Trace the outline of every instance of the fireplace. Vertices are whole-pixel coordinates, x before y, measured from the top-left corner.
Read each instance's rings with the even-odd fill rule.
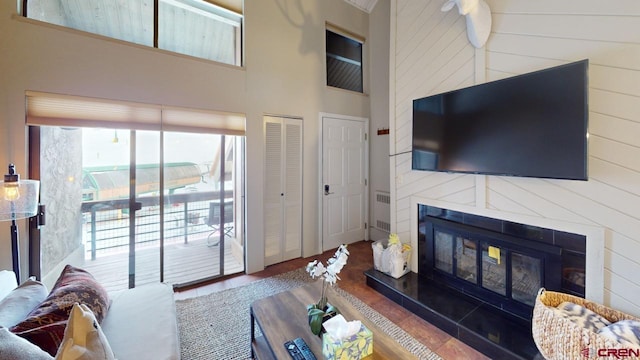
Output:
[[[539,359],[540,355],[533,341],[531,330],[531,314],[537,290],[543,287],[597,300],[601,294],[598,287],[601,265],[599,261],[604,243],[602,229],[579,228],[583,235],[435,207],[417,202],[411,225],[417,232],[412,233],[412,245],[416,254],[411,266],[412,271],[397,280],[371,268],[365,272],[368,285],[405,308],[439,328],[492,358]],[[587,261],[587,247],[592,257]]]
[[[499,309],[530,320],[537,291],[542,287],[549,290],[567,292],[584,298],[585,242],[584,236],[572,234],[453,211],[425,205],[418,205],[418,259],[419,273],[463,293],[481,300]]]

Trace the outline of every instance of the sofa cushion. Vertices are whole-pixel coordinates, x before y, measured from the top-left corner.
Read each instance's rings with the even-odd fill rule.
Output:
[[[90,360],[94,359],[107,360],[114,360],[114,355],[105,336],[92,311],[84,304],[76,304],[73,306],[64,334],[64,338],[60,347],[56,355],[56,360]]]
[[[18,286],[15,273],[13,271],[5,270],[0,270],[0,300],[9,294],[12,290]]]
[[[52,355],[55,355],[62,340],[67,321],[72,308],[75,303],[85,304],[91,309],[99,324],[103,319],[108,311],[109,300],[106,290],[98,283],[92,275],[82,269],[67,265],[56,282],[51,292],[43,302],[29,314],[27,318],[10,329],[14,333],[27,339]]]
[[[26,318],[28,314],[38,306],[47,296],[48,292],[45,285],[38,281],[32,279],[28,279],[16,288],[0,301],[0,325],[9,328],[17,324]]]
[[[12,333],[6,328],[0,326],[0,359],[18,359],[41,360],[52,360],[53,357],[38,347],[23,338]]]
[[[110,294],[112,299],[109,315],[101,325],[104,332],[115,355],[118,360],[131,360],[144,359],[165,360],[180,359],[180,351],[175,304],[172,286],[161,283],[154,283]]]

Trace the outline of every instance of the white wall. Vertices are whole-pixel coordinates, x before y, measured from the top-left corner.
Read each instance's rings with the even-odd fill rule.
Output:
[[[325,23],[329,22],[367,39],[369,26],[368,15],[341,0],[245,0],[245,43],[246,67],[237,68],[147,48],[27,20],[16,15],[15,1],[0,1],[0,67],[2,75],[0,92],[0,164],[15,163],[23,177],[27,172],[27,143],[24,107],[25,90],[30,90],[245,113],[247,117],[247,271],[252,272],[263,269],[264,251],[262,213],[262,118],[264,114],[292,115],[304,118],[304,164],[303,255],[308,256],[319,252],[317,201],[318,113],[324,112],[369,118],[369,96],[325,87],[324,53]],[[8,241],[0,241],[0,268],[11,268],[10,247]],[[27,270],[26,253],[26,236],[22,235],[22,268]],[[9,232],[7,223],[0,223],[0,240]],[[365,92],[368,92],[368,77],[365,73]],[[25,224],[21,223],[20,232],[26,234]]]
[[[392,224],[402,237],[410,238],[411,197],[420,197],[458,208],[469,208],[475,213],[495,216],[532,218],[542,224],[567,223],[602,229],[605,234],[603,288],[605,304],[640,316],[640,279],[636,276],[640,271],[640,191],[640,34],[640,3],[634,0],[599,1],[595,0],[540,1],[518,0],[486,0],[492,10],[493,30],[484,49],[476,50],[467,42],[464,19],[455,11],[441,13],[442,1],[393,0],[392,7],[391,61],[392,65],[391,154],[392,191]],[[566,63],[586,58],[590,60],[589,79],[589,182],[421,172],[410,170],[411,128],[411,100],[432,94]]]
[[[379,0],[370,15],[370,39],[369,44],[371,71],[371,88],[370,92],[371,104],[369,153],[370,165],[369,169],[370,175],[369,190],[370,188],[369,209],[370,239],[377,240],[388,236],[387,232],[376,229],[375,216],[375,190],[390,192],[388,159],[389,155],[389,135],[377,135],[377,129],[389,129],[389,34],[390,20],[389,16],[390,6],[390,0]],[[388,217],[384,220],[390,222]]]

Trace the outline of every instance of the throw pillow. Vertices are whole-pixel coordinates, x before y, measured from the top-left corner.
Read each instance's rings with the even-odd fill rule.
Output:
[[[85,270],[68,265],[63,270],[48,297],[21,322],[10,329],[14,333],[25,338],[31,342],[39,346],[50,354],[55,355],[62,340],[71,309],[75,303],[86,304],[95,315],[99,324],[107,313],[109,302],[107,292],[95,279],[92,275]]]
[[[632,320],[622,320],[603,328],[598,331],[599,334],[610,339],[621,343],[628,346],[640,347],[640,321]]]
[[[0,325],[9,328],[17,324],[26,318],[28,314],[38,306],[47,296],[48,292],[45,285],[40,282],[30,278],[24,282],[10,293],[6,297],[0,301]]]
[[[22,338],[12,333],[6,328],[0,327],[0,359],[6,360],[15,359],[44,360],[53,360],[52,356],[42,350],[37,346]]]
[[[604,327],[611,324],[607,319],[596,313],[580,305],[569,302],[563,302],[557,306],[557,310],[558,314],[583,327],[584,328],[589,329],[595,332]]]
[[[57,360],[111,360],[115,359],[114,355],[102,330],[90,308],[84,304],[76,304],[73,307],[64,334],[64,338],[55,358]]]

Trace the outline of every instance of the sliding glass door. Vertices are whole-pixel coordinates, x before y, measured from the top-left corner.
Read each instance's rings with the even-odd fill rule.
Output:
[[[240,137],[208,134],[164,132],[164,179],[165,199],[164,216],[165,280],[172,283],[187,284],[203,279],[245,271],[241,244],[238,239],[242,239],[242,201],[240,189],[242,188],[241,168],[235,155],[242,152],[242,142]],[[168,251],[175,248],[181,251]]]
[[[37,163],[41,185],[41,201],[47,207],[47,223],[40,229],[40,252],[41,275],[45,282],[53,282],[64,265],[70,264],[87,269],[111,291],[161,281],[179,286],[233,273],[244,271],[243,235],[242,166],[244,143],[242,136],[178,132],[78,127],[37,126],[31,137],[31,159]]]

